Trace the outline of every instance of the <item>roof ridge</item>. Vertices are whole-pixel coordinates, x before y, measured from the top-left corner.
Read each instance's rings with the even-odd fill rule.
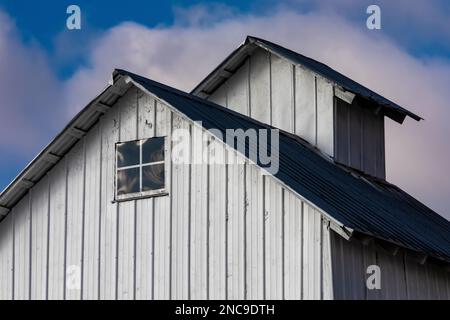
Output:
[[[115,69],[115,71],[123,74],[141,78],[141,79],[170,93],[179,95],[198,102],[209,107],[218,109],[222,111],[242,119],[246,121],[251,122],[263,127],[273,129],[277,129],[281,135],[283,135],[290,139],[294,140],[331,163],[338,169],[351,174],[357,178],[362,180],[373,187],[373,182],[394,188],[399,191],[404,192],[400,187],[388,181],[348,166],[335,161],[311,143],[299,136],[268,124],[257,120],[253,118],[225,107],[213,102],[199,97],[195,95],[167,85],[159,82],[123,69]]]
[[[397,187],[398,192],[391,187],[379,184],[379,190],[374,189],[366,178],[345,170],[333,161],[326,161],[312,146],[297,136],[280,130],[279,160],[281,169],[272,175],[283,185],[334,221],[355,231],[365,233],[432,256],[450,262],[450,222],[433,211]],[[116,88],[109,87],[89,103],[50,144],[48,148],[61,148],[61,143],[65,146],[57,154],[61,160],[80,139],[71,139],[71,124],[81,125],[86,132],[92,128],[104,112],[98,111],[99,105],[107,108],[115,103],[133,83],[147,92],[154,95],[193,121],[202,121],[205,129],[215,127],[224,132],[229,128],[275,128],[269,125],[183,91],[121,69],[116,69],[113,74]],[[0,201],[6,199],[8,208],[14,207],[27,191],[28,187],[22,188],[20,175],[13,183],[10,191],[0,193]],[[58,162],[49,164],[43,169],[43,163],[47,163],[43,153],[41,153],[22,171],[36,176],[36,183]],[[247,144],[245,153],[253,148]],[[128,75],[132,82],[121,76]],[[116,93],[119,86],[121,93]]]
[[[406,116],[408,116],[417,121],[423,120],[422,117],[404,108],[395,102],[387,98],[367,87],[350,78],[344,74],[336,70],[324,63],[273,42],[257,37],[248,35],[244,43],[237,48],[229,55],[190,92],[200,92],[208,87],[208,82],[211,78],[216,76],[219,71],[236,56],[243,47],[253,44],[263,49],[278,55],[290,61],[295,64],[299,64],[334,83],[338,86],[380,106],[385,110],[384,115],[402,124]]]

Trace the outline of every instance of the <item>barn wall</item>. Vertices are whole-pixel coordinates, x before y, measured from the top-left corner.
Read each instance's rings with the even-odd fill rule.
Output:
[[[248,115],[262,122],[267,123],[286,131],[297,134],[332,157],[334,153],[334,94],[333,85],[325,79],[274,54],[262,49],[256,49],[252,54],[234,74],[209,97],[210,100],[241,113]]]
[[[375,108],[365,107],[361,107],[362,101],[356,101],[351,105],[337,98],[336,99],[335,110],[336,114],[335,151],[335,158],[338,162],[365,172],[374,176],[385,179],[385,150],[384,115],[376,112]]]
[[[230,77],[209,96],[209,100],[281,129],[298,135],[327,154],[334,157],[338,162],[383,179],[385,174],[384,114],[375,111],[375,107],[370,107],[360,99],[356,99],[352,105],[336,98],[333,86],[328,80],[263,49],[257,48]]]
[[[417,255],[410,251],[401,249],[396,252],[373,242],[364,245],[361,241],[354,239],[348,241],[331,231],[331,239],[334,295],[335,299],[446,299],[450,299],[450,272],[443,266],[432,262],[420,263]],[[381,272],[381,290],[369,290],[366,286],[366,281],[369,275],[365,273],[369,265],[379,265]]]
[[[320,213],[251,164],[244,161],[240,164],[201,164],[183,165],[172,163],[167,169],[169,195],[123,202],[113,202],[115,142],[161,136],[171,136],[174,129],[183,128],[195,134],[201,134],[202,129],[193,125],[156,100],[132,88],[100,120],[89,132],[12,210],[0,224],[0,299],[280,299],[332,299],[330,238],[328,225]],[[234,150],[225,150],[223,143],[210,137],[208,157],[226,154],[231,157],[236,155]],[[194,143],[190,156],[199,155],[202,146]]]

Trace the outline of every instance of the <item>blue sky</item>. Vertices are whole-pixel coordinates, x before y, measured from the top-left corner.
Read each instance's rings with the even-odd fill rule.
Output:
[[[403,127],[387,121],[388,179],[403,188],[445,216],[450,219],[450,180],[446,177],[450,167],[450,148],[446,140],[450,133],[450,111],[447,107],[450,95],[450,1],[401,0],[393,1],[383,0],[379,1],[353,0],[222,1],[218,2],[188,1],[157,2],[139,0],[117,1],[26,1],[0,0],[0,96],[0,189],[6,186],[29,161],[45,146],[76,112],[105,85],[114,66],[128,69],[188,91],[250,34],[267,38],[324,62],[426,118],[426,122],[416,123],[408,120]],[[70,31],[65,28],[66,9],[69,4],[79,4],[82,14],[82,30]],[[382,30],[368,30],[365,26],[367,5],[375,3],[382,8]]]

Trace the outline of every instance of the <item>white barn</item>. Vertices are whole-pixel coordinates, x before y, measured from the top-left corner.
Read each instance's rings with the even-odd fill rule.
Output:
[[[112,83],[79,113],[53,141],[38,155],[0,195],[0,299],[450,299],[450,223],[397,187],[385,181],[384,117],[402,123],[407,115],[417,121],[421,118],[320,63],[265,40],[249,37],[189,94],[123,70],[115,70]],[[256,146],[247,141],[243,152],[221,138],[226,129],[268,129],[279,128],[279,171],[272,173],[248,156]],[[201,144],[190,138],[189,160],[206,148],[210,158],[222,154],[241,161],[233,164],[180,163],[172,161],[175,133],[184,128],[192,136],[205,133],[208,140]],[[367,268],[375,264],[380,268],[381,289],[371,289],[366,286]]]

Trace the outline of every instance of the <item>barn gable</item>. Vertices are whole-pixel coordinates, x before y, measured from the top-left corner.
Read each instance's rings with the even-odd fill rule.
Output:
[[[21,299],[32,298],[102,299],[163,298],[231,299],[332,298],[336,291],[332,263],[341,261],[331,247],[338,248],[341,243],[333,238],[332,229],[346,238],[372,236],[421,254],[449,262],[450,223],[393,185],[337,165],[304,140],[286,132],[280,132],[280,170],[272,176],[263,174],[260,169],[240,154],[245,164],[237,166],[189,166],[173,164],[168,167],[169,195],[122,202],[114,201],[115,161],[115,146],[117,142],[171,135],[175,128],[185,128],[192,131],[208,129],[269,129],[273,127],[210,102],[123,70],[115,70],[114,83],[82,111],[69,125],[0,196],[0,203],[10,211],[0,227],[13,226],[13,231],[0,244],[0,273],[7,289],[4,295]],[[210,136],[211,147],[225,148],[218,136]],[[46,169],[50,153],[59,159]],[[69,147],[66,139],[75,135],[79,137]],[[71,281],[79,274],[81,278],[81,287]],[[65,140],[65,153],[54,153],[56,147],[62,148]],[[41,178],[29,179],[36,171]],[[201,127],[192,121],[202,121]]]
[[[384,118],[388,117],[402,124],[406,116],[416,120],[421,118],[325,65],[319,62],[263,39],[248,36],[245,42],[225,59],[221,64],[193,89],[192,93],[238,112],[297,135],[304,139],[332,158],[336,162],[378,178],[385,179],[385,151]]]
[[[4,235],[0,244],[0,266],[2,297],[18,299],[189,299],[283,299],[332,299],[330,236],[330,221],[314,206],[298,198],[296,194],[241,156],[242,165],[182,165],[174,163],[168,166],[169,194],[127,201],[114,201],[115,161],[115,146],[119,142],[165,136],[169,138],[176,129],[184,128],[194,133],[203,129],[191,119],[153,92],[135,88],[141,85],[122,72],[117,71],[111,90],[105,93],[122,92],[98,119],[41,179],[35,182],[21,199],[13,205],[9,213],[0,225]],[[225,151],[224,143],[210,135],[210,149]],[[85,115],[97,108],[91,104],[80,116],[86,119]],[[192,153],[196,152],[199,145],[192,145]],[[227,147],[228,155],[237,152]],[[21,176],[25,175],[34,168],[27,168]],[[7,193],[22,192],[13,188]]]
[[[281,132],[279,145],[280,157],[279,171],[274,176],[298,194],[321,209],[328,215],[348,228],[408,247],[414,250],[430,254],[446,261],[450,261],[450,222],[413,198],[397,187],[382,180],[359,174],[338,165],[323,156],[308,143],[289,133]],[[270,128],[270,126],[205,100],[195,97],[145,78],[119,69],[115,74],[130,76],[137,84],[165,101],[193,120],[202,120],[205,129],[216,128],[223,130],[227,128]]]

